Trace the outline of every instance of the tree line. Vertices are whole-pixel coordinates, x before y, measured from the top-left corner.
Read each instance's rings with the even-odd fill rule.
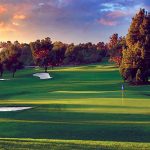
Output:
[[[52,66],[52,69],[54,66],[67,65],[76,65],[93,63],[97,62],[101,62],[102,58],[106,56],[107,48],[107,47],[104,42],[100,42],[97,44],[92,44],[91,42],[83,44],[74,45],[73,43],[71,44],[65,44],[61,42],[54,42],[53,44],[50,38],[46,38],[42,40],[38,40],[30,43],[31,49],[35,63],[42,67],[44,67],[46,72],[48,66]]]
[[[54,42],[53,43],[49,37],[46,38],[41,40],[37,40],[28,44],[24,43],[22,44],[17,41],[16,40],[13,44],[11,41],[5,42],[1,42],[0,45],[0,72],[1,78],[5,70],[11,72],[13,77],[14,77],[15,73],[18,69],[22,69],[24,66],[37,65],[44,68],[45,72],[47,72],[48,67],[52,67],[52,70],[54,66],[69,65],[73,65],[88,64],[92,63],[101,62],[103,58],[107,56],[108,48],[107,44],[103,43],[105,42],[100,42],[96,44],[90,43],[92,42],[84,43],[83,43],[76,45],[74,43],[70,44],[66,44],[59,41]]]
[[[58,41],[52,43],[51,38],[48,37],[41,40],[37,40],[28,44],[25,43],[21,44],[17,41],[13,43],[9,42],[0,42],[0,74],[2,77],[4,70],[12,72],[13,78],[15,73],[18,69],[22,69],[25,65],[37,65],[44,68],[46,73],[49,66],[53,67],[57,66],[66,65],[73,65],[88,64],[92,63],[101,62],[104,57],[108,57],[109,61],[114,63],[120,69],[120,73],[124,81],[133,84],[144,84],[148,83],[149,72],[150,68],[150,14],[145,9],[141,9],[133,18],[128,33],[125,37],[121,37],[116,33],[111,36],[108,43],[101,42],[94,44],[90,42],[86,43],[82,43],[75,45],[74,43],[68,44]]]

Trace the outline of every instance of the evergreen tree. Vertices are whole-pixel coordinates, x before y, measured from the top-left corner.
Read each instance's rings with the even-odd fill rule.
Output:
[[[131,82],[140,83],[144,83],[148,82],[148,73],[147,73],[150,66],[150,14],[149,14],[144,10],[146,9],[140,9],[139,13],[135,15],[135,16],[132,20],[131,27],[130,25],[129,31],[126,37],[126,41],[127,47],[123,50],[123,54],[122,63],[120,67],[120,71],[123,77],[126,81]],[[125,72],[129,70],[130,70],[130,74]],[[126,74],[128,74],[128,76],[123,76]]]

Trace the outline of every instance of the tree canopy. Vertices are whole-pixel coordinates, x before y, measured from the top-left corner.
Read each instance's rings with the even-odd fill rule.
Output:
[[[5,48],[4,46],[0,53],[0,67],[1,77],[5,68],[7,70],[11,72],[12,72],[14,78],[15,73],[17,70],[22,68],[23,67],[23,63],[20,58],[21,54],[21,46],[16,40],[16,43],[15,41],[13,45],[11,42],[7,42],[7,44],[5,44]]]
[[[150,68],[150,13],[146,12],[145,9],[140,9],[139,13],[137,13],[133,19],[129,29],[128,33],[126,37],[126,42],[127,46],[128,47],[124,48],[123,53],[122,63],[120,69],[121,74],[125,80],[131,83],[142,84],[147,83],[148,81],[148,71]]]

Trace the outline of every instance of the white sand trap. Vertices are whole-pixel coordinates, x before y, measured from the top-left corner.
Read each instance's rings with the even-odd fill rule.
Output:
[[[41,79],[51,79],[52,77],[48,74],[50,73],[36,73],[32,75],[38,77]]]
[[[33,107],[0,107],[0,112],[14,111],[17,111],[30,109]]]
[[[0,79],[0,81],[4,81],[9,80],[11,79]]]

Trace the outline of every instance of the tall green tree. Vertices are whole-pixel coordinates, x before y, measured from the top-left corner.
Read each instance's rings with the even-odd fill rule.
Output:
[[[125,80],[129,82],[133,82],[137,84],[143,84],[148,82],[148,71],[150,68],[150,14],[145,11],[145,9],[140,9],[139,14],[138,12],[132,20],[131,27],[130,25],[129,31],[126,37],[126,41],[127,47],[123,50],[123,54],[122,63],[120,69],[121,74]]]

